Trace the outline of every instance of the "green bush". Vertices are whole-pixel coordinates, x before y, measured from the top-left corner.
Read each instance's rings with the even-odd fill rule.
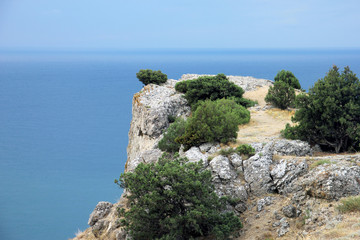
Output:
[[[177,118],[174,123],[171,124],[164,134],[163,138],[159,141],[158,146],[160,150],[168,152],[175,152],[179,151],[180,145],[180,144],[175,141],[175,139],[183,135],[185,132],[186,121],[185,120],[181,118]]]
[[[243,145],[239,145],[236,150],[239,154],[252,156],[255,155],[255,150],[251,145],[245,144],[241,144]]]
[[[281,136],[287,139],[295,140],[299,139],[301,140],[305,140],[307,139],[303,139],[300,135],[299,137],[299,127],[297,126],[290,126],[290,125],[288,122],[285,127],[285,129],[281,130]]]
[[[221,149],[219,152],[219,154],[224,156],[228,156],[236,152],[236,150],[232,148],[227,148],[229,149]]]
[[[278,72],[274,79],[275,81],[276,82],[281,81],[286,83],[290,86],[295,89],[301,89],[301,86],[298,80],[291,71],[282,70]]]
[[[158,71],[154,71],[149,69],[143,70],[145,69],[141,69],[136,75],[137,78],[145,85],[147,85],[151,83],[159,85],[159,84],[164,83],[168,80],[167,75],[163,73],[159,70]]]
[[[214,192],[214,187],[211,181],[211,172],[207,170],[203,170],[203,166],[202,162],[196,163],[188,163],[186,159],[181,159],[177,157],[173,159],[164,156],[155,164],[139,164],[133,172],[124,173],[114,182],[127,190],[128,210],[123,209],[119,209],[119,214],[122,218],[121,223],[133,239],[141,240],[154,239],[172,239],[185,240],[205,236],[214,236],[218,239],[226,239],[234,231],[240,229],[242,225],[239,219],[233,213],[225,212],[226,204],[226,199],[218,197]]]
[[[242,88],[231,82],[227,78],[224,74],[219,74],[215,76],[202,76],[196,79],[179,82],[175,85],[175,90],[185,94],[185,97],[194,111],[196,109],[198,101],[205,100],[215,100],[225,98],[233,98],[237,103],[246,107],[252,106],[256,103],[247,99],[242,98],[244,91]]]
[[[265,99],[266,102],[271,103],[277,107],[281,109],[285,109],[290,106],[294,104],[295,98],[295,89],[286,83],[281,81],[278,81],[273,84],[275,85],[270,87],[266,96]]]
[[[354,196],[350,197],[344,198],[340,200],[341,204],[337,206],[337,208],[341,213],[354,212],[360,212],[360,196]]]
[[[184,135],[176,139],[176,141],[184,145],[186,149],[190,148],[192,146],[197,146],[203,143],[218,141],[225,143],[237,137],[238,125],[248,123],[250,119],[250,112],[242,106],[237,104],[234,100],[226,99],[221,99],[214,101],[209,100],[201,102],[193,114],[188,120],[186,126]]]
[[[308,94],[301,94],[296,99],[296,104],[299,109],[296,111],[292,121],[298,124],[293,127],[287,126],[283,133],[283,135],[297,138],[308,141],[312,144],[318,144],[327,149],[334,149],[336,153],[353,149],[358,149],[360,140],[360,84],[359,80],[349,67],[345,67],[341,75],[335,65],[327,74],[324,78],[317,81],[314,86],[310,89]]]

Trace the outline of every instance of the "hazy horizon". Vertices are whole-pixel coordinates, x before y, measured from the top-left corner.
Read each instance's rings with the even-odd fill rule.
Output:
[[[360,2],[355,0],[337,1],[331,0],[305,1],[297,2],[282,0],[255,0],[251,1],[235,0],[206,0],[173,2],[162,0],[147,1],[143,0],[133,1],[109,0],[105,1],[85,0],[72,1],[66,0],[38,1],[24,0],[15,1],[5,0],[0,3],[0,49],[32,49],[48,51],[53,50],[81,50],[92,51],[118,49],[206,49],[313,49],[321,48],[325,49],[344,48],[349,49],[360,48],[360,13]]]

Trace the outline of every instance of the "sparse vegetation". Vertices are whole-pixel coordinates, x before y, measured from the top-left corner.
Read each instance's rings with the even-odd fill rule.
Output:
[[[211,181],[211,172],[204,170],[202,162],[194,163],[188,163],[186,159],[176,157],[162,156],[157,163],[148,164],[140,163],[133,172],[123,173],[118,180],[114,180],[119,186],[126,189],[129,210],[119,209],[119,215],[122,217],[121,224],[133,239],[177,239],[181,240],[192,239],[203,236],[211,236],[217,239],[226,239],[234,231],[242,227],[240,220],[232,213],[224,211],[226,207],[226,198],[220,198],[215,194],[213,185]]]
[[[159,70],[158,71],[154,71],[149,69],[143,70],[145,69],[141,69],[136,75],[137,78],[145,85],[147,85],[151,83],[159,85],[159,84],[164,83],[168,80],[167,75],[163,73]]]
[[[341,203],[337,206],[337,208],[341,213],[354,212],[360,212],[360,196],[350,196],[352,197],[347,197],[340,200]]]
[[[229,148],[225,149],[221,149],[219,152],[219,154],[224,156],[228,156],[234,153],[236,153],[236,150],[233,148]]]
[[[321,159],[323,160],[318,160],[314,162],[310,165],[310,169],[316,168],[318,166],[325,164],[332,164],[332,163],[331,161],[326,159]]]

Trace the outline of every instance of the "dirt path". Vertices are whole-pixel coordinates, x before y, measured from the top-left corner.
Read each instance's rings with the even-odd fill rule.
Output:
[[[262,110],[266,105],[264,99],[268,91],[268,87],[266,86],[253,91],[245,92],[244,97],[249,99],[258,101],[259,106],[250,109],[251,113],[251,118],[250,123],[245,125],[239,126],[239,130],[238,134],[237,143],[241,144],[245,143],[258,142],[266,142],[270,140],[280,138],[280,131],[284,129],[286,123],[291,123],[291,117],[294,113],[294,111],[282,110],[275,108],[266,110]]]

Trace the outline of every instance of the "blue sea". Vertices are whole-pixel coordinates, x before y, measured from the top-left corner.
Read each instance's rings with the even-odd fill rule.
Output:
[[[311,50],[160,50],[128,51],[67,52],[5,51],[0,52],[0,240],[21,240],[25,239],[48,240],[68,239],[75,236],[75,232],[86,229],[89,215],[99,201],[117,202],[122,192],[113,182],[124,169],[131,116],[131,103],[133,94],[141,89],[142,85],[136,78],[136,73],[141,69],[162,70],[169,78],[178,79],[184,73],[241,75],[272,80],[279,70],[284,69],[292,71],[299,80],[304,89],[308,89],[335,64],[342,69],[348,65],[355,73],[360,74],[360,50]]]

